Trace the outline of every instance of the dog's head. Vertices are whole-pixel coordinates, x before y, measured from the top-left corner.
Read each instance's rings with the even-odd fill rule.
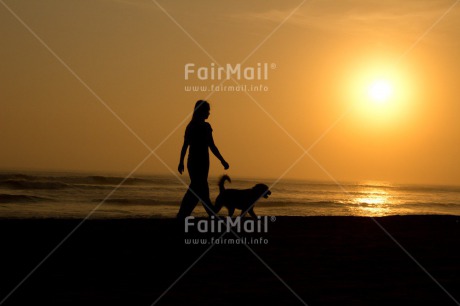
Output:
[[[271,195],[271,191],[270,191],[268,186],[264,184],[256,184],[252,189],[256,192],[259,197],[268,198],[269,195]]]

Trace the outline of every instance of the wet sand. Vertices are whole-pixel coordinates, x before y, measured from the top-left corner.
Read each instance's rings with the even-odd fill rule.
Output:
[[[365,305],[455,305],[460,299],[460,216],[395,216],[378,218],[354,217],[278,217],[274,222],[269,221],[267,233],[237,234],[248,241],[252,239],[263,243],[258,245],[226,244],[206,245],[186,244],[184,239],[210,239],[218,234],[184,233],[183,225],[172,219],[131,219],[87,220],[20,285],[1,305],[152,305],[155,301],[159,305],[268,305]],[[0,301],[4,299],[78,224],[80,220],[46,219],[1,219],[0,223],[1,251]],[[237,239],[231,232],[221,238]]]

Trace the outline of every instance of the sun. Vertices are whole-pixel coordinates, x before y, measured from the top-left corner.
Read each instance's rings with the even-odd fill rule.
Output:
[[[368,95],[371,100],[372,101],[376,103],[384,103],[388,101],[393,95],[393,86],[391,82],[387,80],[383,79],[377,79],[379,80],[375,80],[369,85],[368,90]]]
[[[418,110],[415,97],[417,96],[415,84],[416,76],[410,74],[410,70],[405,70],[395,66],[391,61],[387,61],[374,59],[367,61],[359,59],[359,62],[351,62],[348,70],[344,71],[343,86],[341,91],[343,94],[343,105],[353,111],[349,114],[353,116],[353,123],[360,127],[366,126],[366,129],[374,131],[374,128],[382,131],[397,130],[399,127],[407,125],[408,119],[413,117]]]

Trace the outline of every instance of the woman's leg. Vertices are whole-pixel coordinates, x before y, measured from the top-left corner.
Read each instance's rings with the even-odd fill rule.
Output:
[[[207,180],[209,168],[209,163],[203,163],[200,165],[192,165],[188,164],[188,171],[190,176],[191,182],[187,191],[182,201],[177,217],[182,219],[188,216],[192,213],[198,202],[202,202],[203,205],[206,211],[209,215],[214,215],[213,210],[213,206],[209,194],[209,188]]]
[[[210,195],[208,181],[209,165],[209,161],[203,163],[202,167],[198,168],[198,170],[196,174],[196,178],[194,183],[194,187],[197,191],[197,195],[199,196],[199,200],[210,217],[214,215],[214,206],[210,199]]]
[[[187,166],[191,182],[187,191],[183,198],[177,217],[183,219],[188,216],[190,216],[196,206],[198,202],[202,202],[204,207],[206,211],[209,215],[213,215],[213,206],[209,196],[209,188],[208,184],[207,179],[209,168],[209,163],[203,163],[199,165],[188,164]]]
[[[208,215],[214,215],[213,211],[214,207],[210,199],[209,189],[208,180],[207,182],[209,166],[199,168],[199,171],[193,172],[194,174],[189,189],[191,189],[196,197],[196,201],[195,206],[199,202],[201,202]]]
[[[193,193],[190,185],[182,200],[180,208],[178,213],[177,216],[178,219],[183,219],[188,216],[190,216],[193,210],[196,206],[198,202],[198,200]]]
[[[198,182],[199,186],[195,187],[198,191],[197,193],[199,197],[199,199],[209,216],[215,215],[214,214],[214,206],[211,201],[210,199],[209,190],[209,186],[207,180],[208,179],[204,180],[204,179]]]

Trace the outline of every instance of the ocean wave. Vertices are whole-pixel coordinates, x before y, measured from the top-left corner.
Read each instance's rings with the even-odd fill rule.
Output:
[[[127,178],[119,177],[97,176],[89,176],[85,177],[71,177],[63,178],[67,181],[69,181],[72,183],[88,184],[111,185],[117,185],[123,183],[123,185],[128,185],[147,184],[151,184],[154,182],[150,179],[144,178]]]
[[[9,179],[16,180],[14,179],[26,180],[30,180],[34,179],[34,176],[22,174],[10,174],[0,173],[0,179],[1,181],[6,180],[11,180]]]
[[[424,202],[409,202],[405,203],[397,204],[397,206],[404,207],[432,207],[434,208],[439,207],[456,208],[460,208],[460,203],[448,202],[443,203],[431,202],[432,203]]]
[[[304,207],[307,206],[331,206],[344,205],[343,203],[334,201],[294,201],[290,200],[280,201],[265,202],[261,199],[256,206],[262,206],[279,207],[300,206]]]
[[[160,200],[148,198],[110,198],[105,200],[101,198],[102,199],[93,199],[92,202],[96,203],[100,203],[102,202],[110,204],[131,205],[177,205],[181,203],[178,201],[164,200]]]
[[[9,180],[0,181],[0,187],[12,189],[62,189],[67,188],[70,186],[68,184],[60,182],[52,181],[34,181],[9,179]]]
[[[22,203],[43,202],[48,202],[53,200],[47,198],[35,196],[25,195],[18,195],[4,194],[0,194],[0,203]]]
[[[102,176],[98,175],[82,176],[73,175],[69,176],[33,175],[16,174],[0,174],[0,187],[15,189],[60,189],[72,187],[89,188],[101,188],[109,186],[116,186],[120,184],[124,186],[140,186],[144,185],[155,186],[174,186],[178,184],[177,180],[174,180],[168,177],[132,177],[128,178],[117,176]]]
[[[425,186],[419,185],[409,186],[403,185],[398,188],[398,190],[406,192],[428,193],[432,194],[445,193],[460,193],[460,187],[458,186]]]

